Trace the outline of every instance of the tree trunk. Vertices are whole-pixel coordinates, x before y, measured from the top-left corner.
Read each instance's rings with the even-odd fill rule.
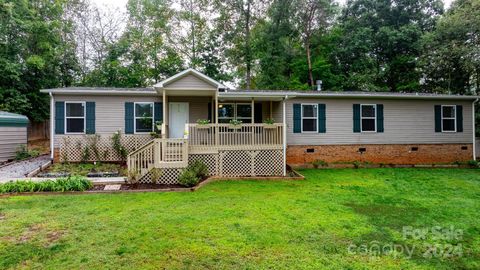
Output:
[[[307,38],[305,44],[307,58],[308,70],[309,85],[312,87],[314,86],[314,82],[312,68],[311,57],[310,44],[310,40],[311,39]]]
[[[251,60],[252,62],[250,43],[250,28],[251,8],[251,0],[247,1],[246,19],[245,30],[246,30],[245,47],[245,51],[246,71],[246,89],[251,89]]]

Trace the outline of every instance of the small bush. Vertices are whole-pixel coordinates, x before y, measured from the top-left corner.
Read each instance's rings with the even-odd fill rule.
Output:
[[[50,191],[54,192],[77,191],[84,191],[90,189],[93,185],[89,180],[84,177],[78,176],[72,176],[65,178],[59,178],[55,180],[47,180],[40,182],[34,182],[30,180],[21,180],[8,182],[0,185],[0,193],[8,193],[31,192],[37,192]]]
[[[468,166],[470,166],[472,168],[478,168],[480,167],[480,163],[478,161],[474,160],[470,160],[467,162]]]
[[[40,154],[38,150],[27,150],[29,149],[25,146],[27,145],[20,145],[16,153],[15,159],[18,160],[23,160],[28,158],[35,157],[39,156]]]
[[[361,167],[362,165],[363,164],[359,161],[354,161],[353,164],[354,168],[357,169]]]
[[[190,168],[187,167],[187,169],[183,170],[178,179],[179,184],[180,184],[187,187],[192,187],[199,183],[200,179],[196,174],[196,172]]]
[[[312,164],[314,168],[317,168],[321,166],[321,167],[325,167],[329,165],[328,164],[326,161],[317,159],[313,161]]]
[[[197,174],[195,175],[201,179],[206,178],[204,177],[208,176],[208,168],[204,162],[200,160],[195,160],[190,166],[192,170]]]

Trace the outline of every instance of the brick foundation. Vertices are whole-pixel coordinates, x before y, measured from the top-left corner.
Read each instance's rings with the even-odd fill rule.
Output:
[[[325,161],[329,163],[338,162],[352,162],[356,161],[365,162],[391,164],[421,164],[444,163],[449,163],[457,161],[467,161],[473,159],[472,154],[472,144],[431,144],[409,145],[333,145],[299,146],[287,146],[287,164],[294,166],[303,166],[308,164],[317,159]],[[364,152],[360,152],[360,148],[364,148]],[[418,150],[414,151],[415,146]]]
[[[60,153],[59,148],[54,148],[53,162],[55,163],[60,162]]]

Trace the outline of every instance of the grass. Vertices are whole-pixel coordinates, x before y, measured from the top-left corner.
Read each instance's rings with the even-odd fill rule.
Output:
[[[156,269],[333,269],[480,269],[480,171],[471,169],[389,169],[370,169],[304,170],[305,181],[227,181],[211,183],[196,192],[74,195],[46,196],[21,196],[0,198],[0,268],[85,269],[135,269],[139,268]],[[425,240],[401,237],[404,226],[415,228],[428,228],[435,226],[460,230],[464,233],[459,239],[437,239],[430,233]],[[363,245],[396,245],[417,247],[410,258],[405,252],[394,255],[348,251],[354,245],[359,247]],[[462,255],[444,258],[423,258],[429,244],[461,246]]]
[[[63,172],[67,172],[73,175],[87,176],[88,173],[93,172],[118,172],[122,176],[126,176],[126,168],[120,164],[106,163],[97,162],[96,164],[90,163],[54,163],[48,170],[48,172],[52,172],[56,173]]]

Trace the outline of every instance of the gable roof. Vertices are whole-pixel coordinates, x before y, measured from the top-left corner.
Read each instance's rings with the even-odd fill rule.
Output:
[[[211,85],[215,88],[217,89],[222,88],[227,88],[226,86],[219,82],[200,72],[192,68],[189,68],[168,78],[154,85],[153,87],[158,88],[163,88],[169,84],[170,84],[181,79],[190,75],[192,75],[202,80]]]

